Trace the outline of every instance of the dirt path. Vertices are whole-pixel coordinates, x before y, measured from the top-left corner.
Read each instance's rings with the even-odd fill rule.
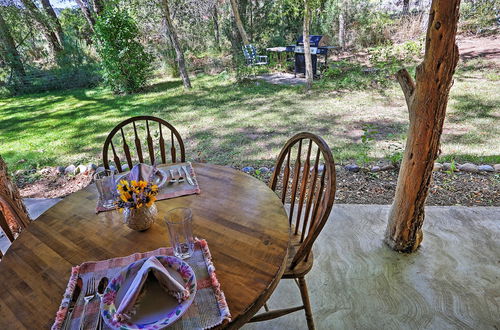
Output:
[[[457,44],[459,48],[460,56],[462,60],[469,60],[475,58],[483,58],[494,61],[498,64],[500,64],[500,37],[472,37],[459,36],[457,39]]]

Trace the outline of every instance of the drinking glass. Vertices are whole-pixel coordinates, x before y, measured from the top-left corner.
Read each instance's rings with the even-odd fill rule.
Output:
[[[168,212],[165,218],[167,224],[170,237],[170,241],[174,250],[174,255],[182,259],[189,258],[193,252],[194,242],[192,231],[192,213],[190,208],[176,208]]]
[[[114,171],[110,170],[103,170],[94,174],[94,181],[99,194],[99,197],[102,202],[102,206],[106,208],[110,208],[114,207],[116,188],[116,184],[114,178]]]

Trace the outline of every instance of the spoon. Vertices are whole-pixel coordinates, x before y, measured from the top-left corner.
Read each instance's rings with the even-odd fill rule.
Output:
[[[107,286],[109,281],[107,277],[102,277],[98,285],[97,292],[100,302],[101,302],[104,294],[104,292]],[[99,330],[103,328],[103,320],[101,314],[99,310],[98,317],[98,321],[96,325],[96,330]]]

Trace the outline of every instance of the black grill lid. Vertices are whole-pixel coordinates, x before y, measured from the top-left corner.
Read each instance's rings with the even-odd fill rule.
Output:
[[[310,35],[310,46],[313,47],[318,47],[319,45],[319,43],[323,36],[321,35]],[[303,46],[303,35],[300,35],[297,40],[297,41],[296,45],[301,46]]]

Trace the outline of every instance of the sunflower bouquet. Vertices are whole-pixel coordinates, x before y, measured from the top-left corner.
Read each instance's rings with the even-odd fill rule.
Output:
[[[130,181],[124,180],[120,180],[120,182],[117,186],[118,191],[120,194],[120,199],[116,203],[121,212],[125,209],[138,209],[144,206],[151,207],[156,200],[156,196],[158,193],[158,186],[142,180],[138,181],[134,180]]]

